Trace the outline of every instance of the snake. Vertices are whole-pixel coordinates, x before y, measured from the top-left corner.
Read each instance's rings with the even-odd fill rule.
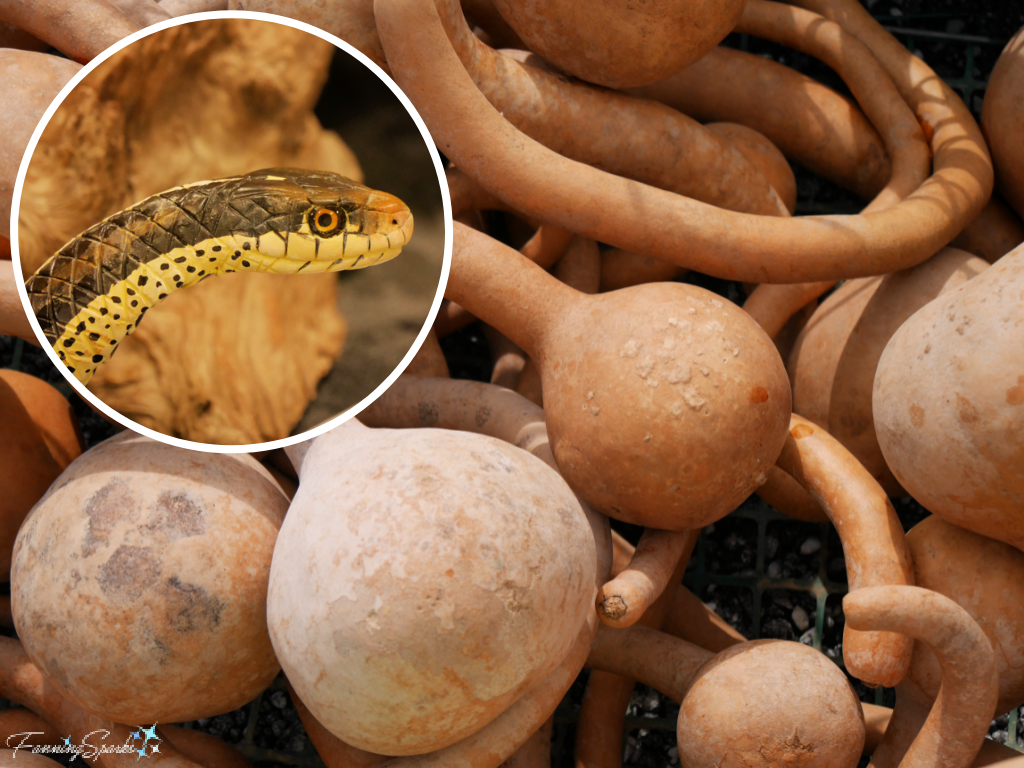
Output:
[[[25,281],[32,310],[55,354],[82,385],[88,384],[98,367],[110,359],[125,337],[138,328],[146,312],[173,292],[215,276],[241,271],[286,274],[307,274],[359,269],[387,262],[398,255],[413,233],[413,216],[408,206],[392,194],[372,189],[336,173],[272,167],[232,177],[186,184],[151,196],[102,220],[63,246]]]

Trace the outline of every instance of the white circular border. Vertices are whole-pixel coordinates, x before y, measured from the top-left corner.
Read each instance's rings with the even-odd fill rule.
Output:
[[[348,43],[310,24],[274,14],[244,11],[216,11],[185,15],[154,24],[123,39],[94,58],[67,83],[47,109],[33,133],[21,162],[13,193],[11,220],[11,241],[12,261],[23,276],[20,259],[18,228],[20,204],[27,169],[41,134],[57,109],[72,90],[105,60],[132,43],[166,29],[203,19],[250,19],[288,26],[319,37],[354,57],[384,82],[401,102],[420,131],[436,170],[443,203],[445,245],[440,281],[426,321],[404,358],[385,380],[369,395],[352,407],[326,422],[298,435],[263,443],[243,445],[224,445],[201,443],[168,436],[132,421],[97,398],[69,372],[47,340],[32,310],[24,282],[16,279],[18,292],[33,329],[44,350],[77,393],[109,417],[126,428],[164,443],[191,450],[215,453],[248,453],[281,448],[315,438],[355,417],[388,389],[410,363],[424,342],[438,313],[449,275],[452,255],[453,231],[451,200],[445,174],[438,151],[419,113],[405,94],[380,67]]]

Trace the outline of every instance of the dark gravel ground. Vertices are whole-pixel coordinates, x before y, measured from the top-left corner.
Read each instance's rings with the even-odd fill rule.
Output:
[[[946,79],[973,78],[981,86],[969,99],[972,110],[979,114],[984,82],[1003,44],[1024,22],[1024,5],[994,2],[982,7],[965,0],[866,0],[867,7],[889,27],[929,31],[938,36],[915,35],[912,40],[924,59]],[[236,744],[259,767],[319,764],[280,680],[256,701],[237,711],[189,724]],[[820,572],[837,585],[845,583],[845,564],[834,528],[785,520],[771,520],[766,527],[764,571],[771,580],[811,579]],[[646,686],[637,686],[627,713],[631,727],[625,744],[624,765],[661,768],[678,764],[674,732],[678,706]],[[731,516],[705,529],[702,539],[707,574],[755,576],[758,531],[755,521]],[[813,643],[817,603],[807,591],[770,588],[762,593],[758,635]],[[453,377],[488,381],[491,358],[480,326],[476,323],[442,342]],[[754,627],[754,601],[751,589],[707,583],[699,595],[741,633],[751,637]],[[853,212],[862,204],[842,190],[795,167],[798,183],[798,214],[822,211]],[[587,676],[585,670],[566,696],[557,714],[552,750],[555,767],[572,767],[573,723],[581,702]],[[844,91],[833,73],[807,57],[753,40],[730,39],[732,43],[790,65]],[[843,618],[839,593],[826,600],[820,649],[831,658],[841,662]],[[94,444],[116,431],[72,393],[70,399],[80,419],[88,444]],[[63,386],[63,382],[40,351],[27,346],[20,358],[20,369]],[[742,294],[737,284],[692,274],[685,279],[738,302]],[[893,500],[906,530],[928,514],[909,498]],[[12,340],[0,337],[0,366],[11,366],[15,349]],[[991,735],[1002,742],[1006,739],[1007,717],[994,720]],[[874,701],[876,693],[855,682],[858,693],[864,701]],[[640,529],[621,525],[622,534],[636,542]],[[886,690],[881,702],[891,707],[894,695]],[[974,63],[966,72],[969,48]],[[1018,738],[1024,738],[1024,728],[1018,727]],[[963,34],[975,38],[964,42]]]

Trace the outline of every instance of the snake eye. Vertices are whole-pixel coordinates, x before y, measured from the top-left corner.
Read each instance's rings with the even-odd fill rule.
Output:
[[[333,232],[337,229],[339,222],[339,216],[335,211],[325,208],[319,208],[314,212],[313,219],[314,228],[321,234],[328,234]]]

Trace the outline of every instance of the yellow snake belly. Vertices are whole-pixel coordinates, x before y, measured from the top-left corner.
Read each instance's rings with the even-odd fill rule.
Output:
[[[147,311],[174,291],[218,274],[246,271],[298,274],[358,269],[383,263],[396,256],[412,235],[413,217],[407,206],[397,198],[332,173],[291,169],[266,169],[235,177],[194,183],[159,193],[103,220],[66,244],[25,282],[32,309],[54,351],[81,383],[87,384],[99,366],[109,359],[125,336],[138,327]]]

